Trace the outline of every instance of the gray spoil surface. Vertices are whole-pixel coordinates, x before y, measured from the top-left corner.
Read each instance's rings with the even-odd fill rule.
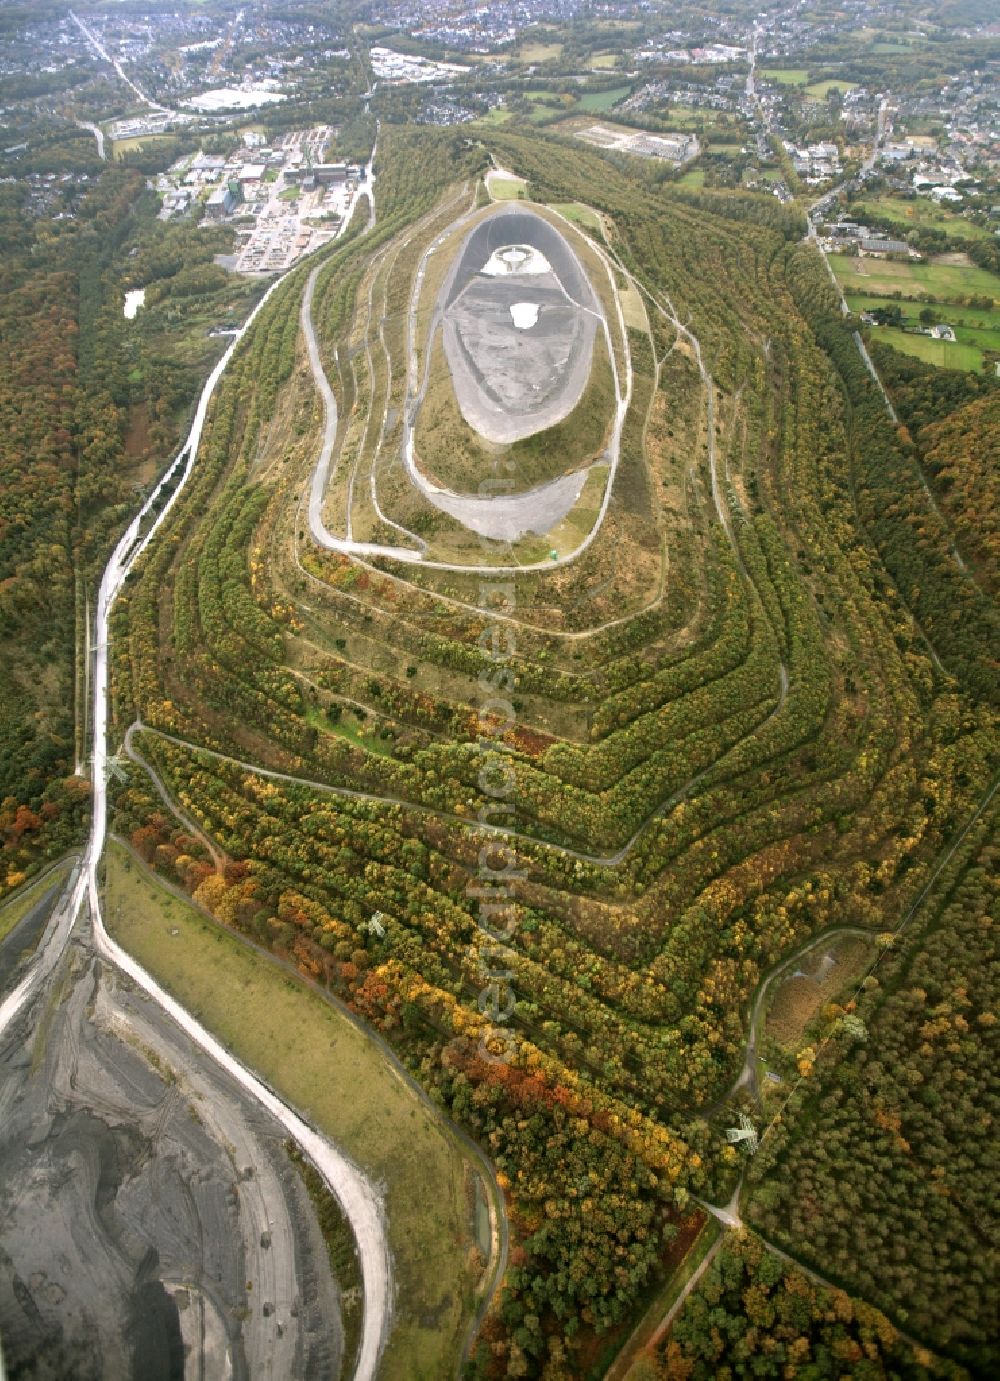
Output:
[[[543,536],[566,516],[578,499],[588,476],[589,470],[579,470],[563,476],[535,489],[518,494],[505,495],[501,484],[493,497],[477,497],[454,494],[446,490],[435,490],[434,502],[437,507],[462,523],[471,530],[494,541],[513,542],[530,533]]]
[[[600,316],[597,300],[581,263],[561,231],[532,211],[503,207],[479,222],[468,234],[443,285],[431,337],[440,318],[444,346],[459,406],[468,424],[493,443],[508,444],[555,425],[571,411],[581,397],[589,377],[595,333]],[[547,258],[551,273],[512,273],[494,277],[481,271],[497,249],[515,245],[529,246]],[[537,322],[527,330],[515,327],[510,309],[514,303],[534,303],[538,308]]]
[[[48,888],[0,943],[0,993],[4,993],[14,986],[14,979],[37,946],[46,926],[54,905],[62,891],[62,886],[57,882]]]
[[[10,1028],[0,1053],[0,1333],[11,1375],[67,1381],[131,1377],[141,1381],[172,1381],[176,1378],[324,1378],[337,1375],[340,1357],[339,1301],[321,1235],[300,1177],[283,1150],[284,1130],[238,1089],[150,1000],[94,957],[86,939],[74,939],[50,982]]]

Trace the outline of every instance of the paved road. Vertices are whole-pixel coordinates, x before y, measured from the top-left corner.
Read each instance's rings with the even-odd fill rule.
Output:
[[[112,66],[119,77],[143,103],[153,110],[162,114],[172,115],[177,113],[151,99],[125,72],[119,60],[109,53],[102,44],[92,29],[70,9],[69,15],[88,43],[96,52],[100,58]]]
[[[752,27],[749,48],[749,67],[745,89],[746,97],[752,102],[756,101],[756,84],[755,80],[756,72],[758,29],[756,22]]]
[[[74,123],[80,128],[92,134],[95,138],[97,145],[98,155],[103,161],[106,157],[105,146],[105,136],[103,131],[98,125],[91,122],[80,120],[75,120]]]

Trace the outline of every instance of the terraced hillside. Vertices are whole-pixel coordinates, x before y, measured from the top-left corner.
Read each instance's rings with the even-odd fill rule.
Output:
[[[471,1352],[475,1376],[600,1374],[701,1200],[728,1200],[747,1150],[724,1137],[740,1109],[760,1127],[768,1114],[744,1068],[750,1003],[765,973],[811,938],[844,926],[883,937],[920,906],[942,857],[991,789],[999,764],[995,607],[974,573],[952,560],[952,535],[858,354],[822,265],[795,215],[749,197],[670,199],[593,154],[551,138],[496,134],[488,150],[451,133],[389,129],[379,147],[373,228],[361,216],[320,263],[303,265],[275,295],[218,388],[195,473],[113,614],[113,721],[134,759],[117,799],[117,829],[218,919],[287,957],[363,1015],[493,1161],[510,1220],[509,1264]],[[594,207],[603,234],[566,227],[603,306],[621,435],[615,460],[591,463],[582,487],[549,530],[488,536],[430,502],[408,473],[403,453],[413,381],[425,363],[412,324],[432,283],[427,252],[482,206],[488,160],[525,177],[536,210],[577,201]]]

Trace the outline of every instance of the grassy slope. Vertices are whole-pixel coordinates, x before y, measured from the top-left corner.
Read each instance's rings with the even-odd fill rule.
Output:
[[[468,1318],[473,1283],[465,1267],[474,1234],[466,1187],[466,1162],[453,1139],[372,1042],[343,1013],[165,889],[118,845],[111,845],[107,858],[107,916],[113,935],[210,1030],[329,1135],[377,1181],[385,1184],[397,1286],[396,1325],[380,1375],[408,1381],[434,1381],[452,1371]]]
[[[602,223],[599,215],[593,208],[577,202],[569,202],[565,203],[552,203],[552,209],[574,222],[582,225],[603,234]]]
[[[492,199],[497,201],[517,199],[527,194],[527,184],[521,179],[495,177],[489,181],[489,189]],[[505,114],[509,119],[509,112],[501,112]],[[497,112],[491,112],[492,116]]]
[[[599,332],[595,337],[593,361],[589,380],[577,405],[561,423],[508,446],[494,446],[477,436],[460,412],[440,339],[435,344],[431,381],[417,421],[415,448],[420,468],[436,482],[461,492],[476,493],[482,480],[492,474],[510,476],[518,493],[576,469],[599,453],[606,442],[614,411],[614,384],[603,337]]]
[[[10,897],[0,908],[0,941],[7,936],[27,913],[52,886],[65,880],[74,859],[69,857],[57,866],[46,871],[30,885]]]

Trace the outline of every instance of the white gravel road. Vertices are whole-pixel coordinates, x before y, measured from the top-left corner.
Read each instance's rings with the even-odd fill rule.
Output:
[[[82,905],[88,899],[96,949],[150,995],[178,1026],[289,1131],[320,1171],[349,1220],[357,1243],[364,1289],[364,1325],[355,1374],[356,1381],[373,1381],[392,1320],[393,1274],[382,1198],[364,1174],[331,1142],[310,1126],[228,1051],[109,936],[103,922],[97,874],[107,834],[108,694],[108,658],[109,615],[131,567],[153,538],[194,468],[210,400],[238,345],[281,281],[274,281],[213,370],[203,390],[184,446],[115,548],[102,577],[95,616],[93,684],[93,807],[91,831],[79,876],[48,929],[30,970],[0,1008],[0,1036],[8,1028],[41,985],[49,978],[64,949]],[[142,525],[171,481],[177,484],[143,537]]]

